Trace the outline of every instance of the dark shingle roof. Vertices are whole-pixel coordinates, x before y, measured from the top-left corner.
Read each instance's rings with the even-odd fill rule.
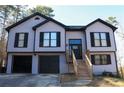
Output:
[[[80,31],[85,29],[85,26],[66,26],[66,31]]]
[[[51,21],[61,26],[67,31],[85,31],[86,28],[94,23],[98,21],[106,25],[111,28],[113,29],[111,30],[115,31],[117,28],[114,26],[106,22],[99,18],[85,26],[67,26],[59,22],[52,18],[46,16],[38,12],[35,13],[29,16],[24,18],[16,23],[6,28],[7,32],[8,31],[12,28],[24,22],[33,17],[37,15],[42,17],[46,19],[46,20],[38,24],[31,28],[34,30],[36,30],[36,28],[37,28],[42,25],[43,25],[49,21]]]
[[[32,27],[33,30],[35,30],[39,27],[43,25],[48,22],[50,21],[48,20],[46,20]]]
[[[95,23],[95,22],[99,22],[98,21],[111,28],[112,28],[113,32],[114,31],[118,28],[112,25],[113,24],[107,23],[107,22],[102,20],[102,19],[99,18],[93,21],[87,25],[86,24],[86,28],[91,25]]]
[[[14,24],[13,24],[5,29],[8,31],[12,28],[24,22],[33,17],[37,15],[42,17],[46,19],[47,20],[51,21],[63,27],[65,27],[65,25],[57,21],[52,18],[46,16],[38,12],[35,13],[29,16],[22,19]]]

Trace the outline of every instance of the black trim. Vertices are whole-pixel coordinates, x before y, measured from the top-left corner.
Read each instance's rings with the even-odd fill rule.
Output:
[[[81,31],[85,30],[85,26],[66,26],[65,30],[68,31]]]
[[[42,17],[46,19],[46,20],[42,22],[37,25],[36,24],[36,28],[34,25],[33,29],[36,30],[37,26],[39,27],[39,26],[44,24],[48,22],[49,21],[51,21],[61,26],[67,31],[83,31],[84,30],[89,26],[98,21],[106,25],[111,28],[112,28],[113,32],[114,31],[118,28],[106,22],[99,18],[85,26],[67,26],[59,22],[52,18],[46,16],[38,12],[35,13],[30,15],[24,18],[16,23],[11,25],[12,26],[10,26],[5,29],[9,32],[10,29],[24,22],[33,17],[37,15]]]
[[[15,52],[6,52],[9,53],[67,53],[64,51],[41,51],[29,52],[22,51],[19,51]]]
[[[60,47],[61,45],[61,36],[60,32],[57,32],[56,36],[57,34],[57,47]]]
[[[91,31],[90,36],[91,46],[94,47],[95,47],[94,37],[94,33],[92,32]]]
[[[43,42],[44,36],[44,32],[40,32],[40,36],[39,40],[40,38],[39,43],[39,47],[43,47]]]
[[[32,27],[33,30],[35,30],[39,27],[43,25],[48,22],[50,21],[48,20],[46,20]]]
[[[15,37],[14,42],[15,40],[14,44],[14,47],[18,47],[19,35],[19,33],[15,33]]]
[[[76,53],[75,55],[77,59],[83,59],[82,53],[84,53],[82,51],[82,39],[78,38],[80,39],[76,39],[74,38],[75,39],[72,38],[70,39],[69,40],[69,49],[70,51],[70,47],[74,45],[80,46],[81,48],[81,55],[80,56],[76,56]],[[70,40],[80,40],[81,42],[80,44],[70,44]]]
[[[111,44],[109,32],[90,32],[90,37],[91,43],[91,47],[111,47]],[[100,42],[100,46],[95,46],[95,41],[94,34],[97,33],[98,33],[100,38],[99,40]],[[106,44],[106,46],[102,46],[102,44],[101,33],[105,33],[106,39],[107,46]]]
[[[52,48],[53,47],[54,48],[62,46],[61,45],[61,39],[60,41],[61,37],[61,33],[59,32],[40,32],[40,36],[39,40],[40,38],[39,43],[39,47],[47,47],[45,48],[49,47],[47,48],[51,47]],[[45,39],[48,40],[49,40],[49,46],[43,46],[44,38],[44,33],[49,33],[49,39]],[[51,33],[56,33],[56,39],[51,39]],[[56,46],[51,46],[51,40],[56,40]]]
[[[21,32],[19,33],[15,33],[15,39],[14,44],[14,48],[27,48],[28,44],[28,34],[30,33],[25,32]],[[19,38],[19,34],[24,34],[24,45],[21,47],[18,46]]]
[[[91,61],[93,65],[110,65],[111,63],[111,55],[109,54],[91,54]],[[95,55],[101,56],[100,57],[100,64],[95,64]],[[102,56],[104,56],[105,55],[107,57],[106,62],[107,60],[107,64],[103,64],[102,61]]]
[[[102,19],[99,18],[93,21],[87,25],[86,24],[86,28],[93,24],[97,22],[100,22],[109,27],[114,31],[118,28],[114,26],[109,23],[107,23],[107,22],[102,20]]]
[[[24,22],[33,17],[38,15],[39,16],[40,16],[44,18],[57,24],[65,28],[66,26],[63,24],[57,21],[52,18],[46,16],[38,12],[35,13],[30,15],[24,18],[16,23],[11,25],[12,26],[7,27],[6,30],[8,31],[12,28]]]
[[[24,36],[24,47],[27,47],[28,43],[28,33],[25,33]]]

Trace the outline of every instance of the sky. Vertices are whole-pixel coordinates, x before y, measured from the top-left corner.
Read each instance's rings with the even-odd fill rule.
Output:
[[[113,16],[117,17],[117,19],[120,23],[124,24],[124,6],[111,6],[113,5],[109,6],[89,6],[83,5],[85,6],[49,6],[54,10],[53,14],[54,12],[55,16],[54,18],[59,21],[65,24],[70,25],[85,25],[94,20],[98,18],[102,18],[104,20],[108,18],[109,16]]]

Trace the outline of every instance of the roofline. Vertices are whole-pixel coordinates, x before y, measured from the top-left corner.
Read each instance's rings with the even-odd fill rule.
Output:
[[[31,28],[34,30],[36,30],[37,26],[38,28],[39,26],[44,24],[48,22],[49,21],[51,21],[61,26],[67,31],[80,31],[84,30],[88,27],[94,23],[98,21],[104,24],[105,25],[106,25],[111,28],[112,28],[113,32],[114,31],[118,28],[114,26],[109,23],[106,22],[99,18],[93,21],[87,25],[85,26],[80,27],[82,28],[68,28],[72,26],[67,26],[62,23],[60,23],[60,22],[55,20],[55,19],[48,17],[38,12],[35,13],[30,15],[22,19],[14,24],[11,25],[6,28],[6,29],[9,33],[10,29],[11,29],[16,26],[24,22],[33,17],[37,15],[42,17],[46,19],[46,20],[38,24]]]
[[[99,22],[98,21],[109,27],[114,31],[118,28],[109,23],[99,18],[97,19],[93,21],[87,25],[86,24],[86,28],[95,23],[95,22]]]
[[[12,28],[24,22],[33,17],[37,15],[42,17],[46,19],[47,20],[51,21],[63,27],[65,27],[65,25],[59,22],[52,18],[46,16],[38,12],[35,13],[30,15],[26,17],[15,23],[7,27],[6,30],[8,31]]]
[[[48,22],[50,21],[48,20],[46,20],[32,27],[33,30],[35,30],[39,27],[43,25]]]

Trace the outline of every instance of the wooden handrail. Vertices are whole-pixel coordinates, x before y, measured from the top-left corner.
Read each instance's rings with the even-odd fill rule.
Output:
[[[90,60],[87,54],[85,54],[85,58],[86,64],[87,65],[90,76],[91,80],[93,77],[93,71],[91,70],[93,70],[91,61]]]
[[[74,68],[74,71],[77,76],[78,74],[78,65],[74,52],[72,50],[72,60]]]

